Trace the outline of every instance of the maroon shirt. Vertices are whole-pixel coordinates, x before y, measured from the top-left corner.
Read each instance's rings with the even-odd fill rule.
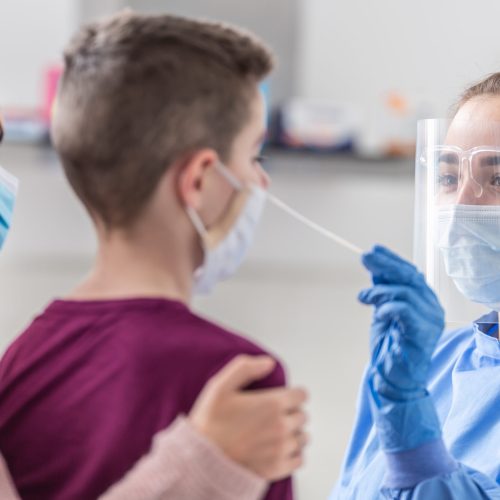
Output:
[[[187,413],[208,379],[238,353],[264,354],[261,348],[195,315],[182,303],[160,299],[132,299],[126,300],[84,302],[54,301],[10,347],[0,363],[0,446],[22,499],[78,500],[95,499],[124,475],[151,446],[153,435],[167,426],[181,413]],[[292,499],[291,479],[272,484],[266,498],[276,500]],[[278,365],[272,374],[251,388],[283,386],[286,380],[282,367]]]

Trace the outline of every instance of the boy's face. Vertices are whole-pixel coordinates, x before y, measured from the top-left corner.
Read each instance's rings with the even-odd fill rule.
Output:
[[[266,111],[263,96],[257,91],[250,105],[250,116],[248,121],[234,141],[229,161],[225,165],[243,185],[255,184],[265,189],[270,185],[270,178],[263,169],[260,160],[261,149],[266,135]],[[205,185],[207,188],[204,193],[203,206],[200,211],[201,218],[209,227],[222,217],[235,193],[235,188],[213,167],[206,175]]]
[[[235,175],[239,179],[244,183],[251,183],[256,184],[265,189],[268,187],[270,179],[263,169],[259,160],[263,143],[265,139],[266,131],[266,112],[264,100],[261,92],[257,92],[251,104],[250,118],[240,134],[236,137],[228,164],[226,165]]]

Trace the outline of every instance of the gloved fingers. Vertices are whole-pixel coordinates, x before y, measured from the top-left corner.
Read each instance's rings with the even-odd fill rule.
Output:
[[[375,366],[379,362],[381,357],[383,358],[386,352],[390,350],[394,342],[393,336],[387,333],[386,327],[382,325],[378,326],[378,325],[371,329],[370,336],[370,342],[371,364]]]
[[[401,285],[374,285],[376,286],[363,290],[358,297],[361,302],[365,304],[373,305],[378,308],[387,303],[396,302],[405,302],[414,309],[416,313],[420,315],[420,322],[424,322],[433,323],[437,325],[444,323],[444,312],[432,289],[426,288],[418,288]]]
[[[372,279],[375,284],[382,283],[410,284],[424,281],[421,275],[413,265],[385,248],[377,245],[369,252],[362,255],[362,264],[372,273]]]
[[[408,265],[415,269],[415,266],[399,255],[383,245],[377,244],[373,246],[371,251],[379,254],[384,255],[388,258],[403,265]]]
[[[399,339],[400,350],[405,353],[405,357],[407,361],[410,360],[414,364],[418,364],[429,358],[429,353],[432,353],[434,350],[440,335],[437,334],[435,329],[434,334],[430,333],[426,335],[417,337],[409,335],[410,336],[401,336]]]
[[[359,293],[358,298],[363,304],[379,306],[384,303],[397,300],[407,302],[421,308],[424,307],[426,302],[433,301],[434,297],[426,287],[414,287],[406,285],[388,285],[380,284],[363,290]]]
[[[374,321],[379,322],[387,328],[393,327],[398,334],[402,337],[412,336],[418,333],[418,340],[415,341],[420,343],[422,339],[429,337],[434,338],[439,337],[445,327],[444,314],[440,306],[437,308],[416,309],[410,303],[399,301],[392,301],[384,304],[376,308],[374,315]]]
[[[388,326],[392,324],[397,324],[399,330],[404,334],[408,329],[412,329],[417,325],[422,322],[422,317],[421,313],[416,311],[413,307],[406,302],[400,301],[391,301],[393,302],[385,303],[376,309],[374,315],[374,320],[382,323]]]

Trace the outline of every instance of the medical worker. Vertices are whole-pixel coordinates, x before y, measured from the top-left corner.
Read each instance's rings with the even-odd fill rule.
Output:
[[[371,359],[361,386],[355,426],[339,479],[331,498],[364,500],[375,498],[424,500],[445,499],[467,500],[500,498],[500,346],[498,328],[498,312],[500,308],[500,72],[467,89],[452,121],[427,120],[419,124],[417,151],[416,247],[418,260],[435,292],[429,287],[423,275],[412,265],[379,245],[363,256],[363,264],[371,273],[373,286],[359,293],[360,302],[374,307],[370,337]],[[444,332],[445,316],[440,299],[445,307],[448,322],[466,326]]]

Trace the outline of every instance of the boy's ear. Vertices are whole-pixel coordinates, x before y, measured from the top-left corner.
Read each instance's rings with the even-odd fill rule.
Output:
[[[206,173],[220,161],[217,153],[211,149],[204,149],[196,152],[185,159],[179,166],[179,173],[177,183],[177,189],[181,202],[186,206],[194,208],[195,210],[200,208],[203,191],[206,185],[208,177]]]

